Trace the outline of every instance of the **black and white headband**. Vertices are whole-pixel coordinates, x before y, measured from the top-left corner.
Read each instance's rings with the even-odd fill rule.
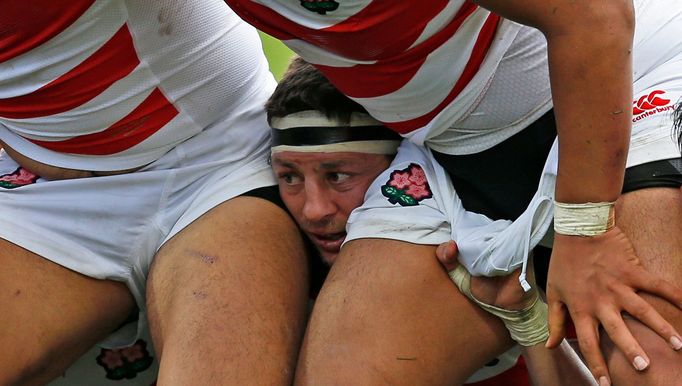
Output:
[[[271,124],[272,142],[271,149],[272,153],[287,151],[296,152],[352,152],[376,154],[395,154],[401,140],[400,136],[367,114],[356,112],[352,113],[349,120],[342,120],[335,118],[329,118],[324,114],[315,110],[307,110],[272,119]]]

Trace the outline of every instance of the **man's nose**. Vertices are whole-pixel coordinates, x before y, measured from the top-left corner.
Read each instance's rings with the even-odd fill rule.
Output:
[[[334,215],[336,211],[336,206],[333,201],[333,196],[328,190],[316,183],[306,183],[306,196],[303,210],[303,214],[306,219],[310,221],[320,221]]]

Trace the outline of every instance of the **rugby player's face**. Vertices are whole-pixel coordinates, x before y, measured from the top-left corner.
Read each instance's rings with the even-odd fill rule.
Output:
[[[326,263],[332,265],[346,236],[345,227],[351,211],[362,204],[366,191],[374,179],[389,166],[390,158],[384,155],[346,152],[328,153],[279,152],[272,155],[272,166],[278,180],[280,194],[284,202],[296,221],[318,250]]]

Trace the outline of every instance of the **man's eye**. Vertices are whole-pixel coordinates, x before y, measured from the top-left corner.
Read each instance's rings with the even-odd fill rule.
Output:
[[[343,182],[349,178],[351,177],[351,175],[346,173],[341,173],[338,172],[334,173],[330,173],[328,176],[329,180],[334,183],[339,183]]]
[[[284,183],[288,185],[293,185],[297,184],[301,182],[301,178],[297,175],[292,173],[283,173],[278,176],[279,179]]]

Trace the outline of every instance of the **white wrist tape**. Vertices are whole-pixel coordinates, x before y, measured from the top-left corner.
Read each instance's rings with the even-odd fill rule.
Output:
[[[615,202],[585,203],[579,204],[555,202],[554,209],[554,229],[557,234],[589,237],[598,235],[606,232],[615,226],[615,219],[614,210]]]
[[[449,272],[451,278],[463,294],[473,301],[484,310],[500,318],[509,332],[512,339],[522,346],[532,346],[546,341],[549,337],[548,318],[548,307],[540,298],[537,290],[533,291],[534,297],[530,305],[520,310],[509,310],[498,307],[482,302],[474,297],[470,289],[471,275],[463,266],[459,265],[456,269]]]

